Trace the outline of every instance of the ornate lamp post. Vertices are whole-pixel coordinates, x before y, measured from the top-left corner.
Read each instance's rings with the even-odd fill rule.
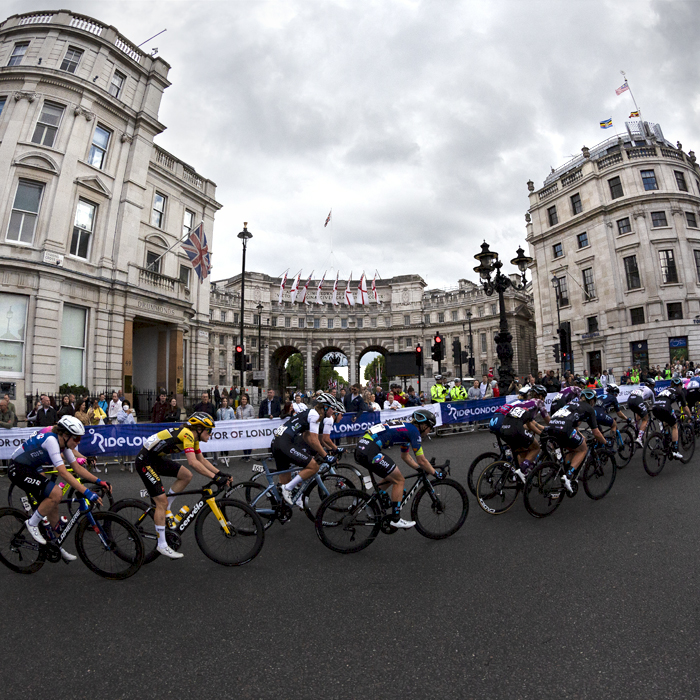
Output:
[[[473,269],[479,274],[485,293],[489,296],[497,291],[499,299],[499,332],[496,337],[497,353],[500,362],[499,373],[499,388],[501,395],[505,395],[514,377],[512,363],[513,356],[512,337],[508,328],[504,297],[504,292],[510,287],[516,290],[522,290],[526,285],[526,271],[533,258],[524,255],[523,249],[519,246],[516,257],[510,262],[518,268],[521,274],[521,282],[513,282],[511,278],[501,272],[502,264],[497,253],[490,251],[488,244],[484,241],[481,247],[481,252],[474,256],[481,264]]]
[[[258,341],[257,364],[257,369],[261,371],[261,349],[262,351],[261,342],[261,318],[263,306],[260,302],[256,307],[258,314]]]
[[[475,376],[475,372],[473,354],[472,335],[472,331],[471,320],[473,315],[471,311],[468,311],[466,315],[468,321],[469,331],[469,353],[468,370],[469,376],[473,378]]]
[[[555,291],[557,314],[557,331],[559,346],[559,351],[561,370],[561,376],[563,377],[565,368],[564,367],[564,356],[565,348],[562,347],[561,338],[560,302],[560,294],[559,279],[554,275],[552,276],[551,283]]]
[[[241,296],[240,327],[240,344],[243,349],[243,354],[241,370],[241,392],[243,392],[245,372],[245,355],[244,332],[244,312],[245,290],[245,267],[247,244],[248,240],[254,236],[247,230],[247,222],[244,222],[244,228],[237,236],[242,242],[243,249],[242,254]]]

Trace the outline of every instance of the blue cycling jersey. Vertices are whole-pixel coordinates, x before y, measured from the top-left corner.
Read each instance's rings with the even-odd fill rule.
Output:
[[[605,394],[597,399],[596,403],[596,407],[601,407],[607,412],[616,412],[620,410],[618,399],[613,395]]]
[[[401,452],[407,452],[410,446],[416,455],[422,455],[422,441],[419,428],[414,423],[400,419],[394,419],[374,426],[368,430],[364,437],[373,441],[380,447],[389,447],[393,445],[401,445]]]
[[[11,455],[14,462],[42,471],[44,466],[49,465],[57,466],[65,463],[70,464],[76,461],[71,449],[65,448],[62,456],[56,434],[49,432],[47,433],[36,433]]]

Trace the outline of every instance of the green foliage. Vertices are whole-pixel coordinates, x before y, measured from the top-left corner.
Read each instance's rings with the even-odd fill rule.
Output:
[[[295,386],[299,389],[304,389],[305,386],[304,375],[305,377],[303,356],[299,353],[296,353],[290,357],[285,366],[287,377],[287,386]]]
[[[371,361],[365,368],[364,375],[364,379],[367,380],[372,379],[374,382],[376,375],[376,370],[378,363],[381,370],[381,377],[383,382],[386,376],[386,365],[384,356],[380,354],[380,356]]]
[[[326,391],[328,390],[329,380],[334,380],[338,383],[338,387],[344,385],[345,381],[343,377],[335,371],[328,360],[322,359],[321,361],[319,375],[319,382],[317,387]]]
[[[82,396],[89,395],[89,391],[87,387],[80,385],[70,385],[67,383],[65,383],[59,387],[59,393],[64,394],[73,394],[77,397]]]

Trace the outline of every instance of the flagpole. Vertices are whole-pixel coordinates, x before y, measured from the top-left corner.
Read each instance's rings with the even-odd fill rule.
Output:
[[[638,111],[640,121],[644,122],[643,121],[642,115],[634,97],[629,81],[624,70],[620,71],[623,76],[628,87],[628,90],[635,106],[637,113]],[[643,134],[643,129],[642,132]]]
[[[172,250],[177,246],[183,243],[192,234],[189,231],[182,239],[178,240],[172,245],[163,253],[154,260],[149,265],[146,269],[153,268],[151,269],[155,270],[155,264],[165,255]],[[203,232],[203,219],[200,223]]]

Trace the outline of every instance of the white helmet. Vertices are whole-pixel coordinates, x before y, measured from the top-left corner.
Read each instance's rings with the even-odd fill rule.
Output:
[[[694,375],[693,371],[688,371],[686,374],[686,378],[692,378]]]
[[[518,392],[519,397],[521,395],[527,396],[527,395],[531,390],[531,389],[530,385],[526,384],[522,386]]]
[[[700,368],[699,368],[695,370],[695,376],[700,376]]]
[[[72,435],[77,436],[83,436],[85,433],[85,428],[82,422],[73,416],[67,415],[61,418],[58,422],[58,425]]]

